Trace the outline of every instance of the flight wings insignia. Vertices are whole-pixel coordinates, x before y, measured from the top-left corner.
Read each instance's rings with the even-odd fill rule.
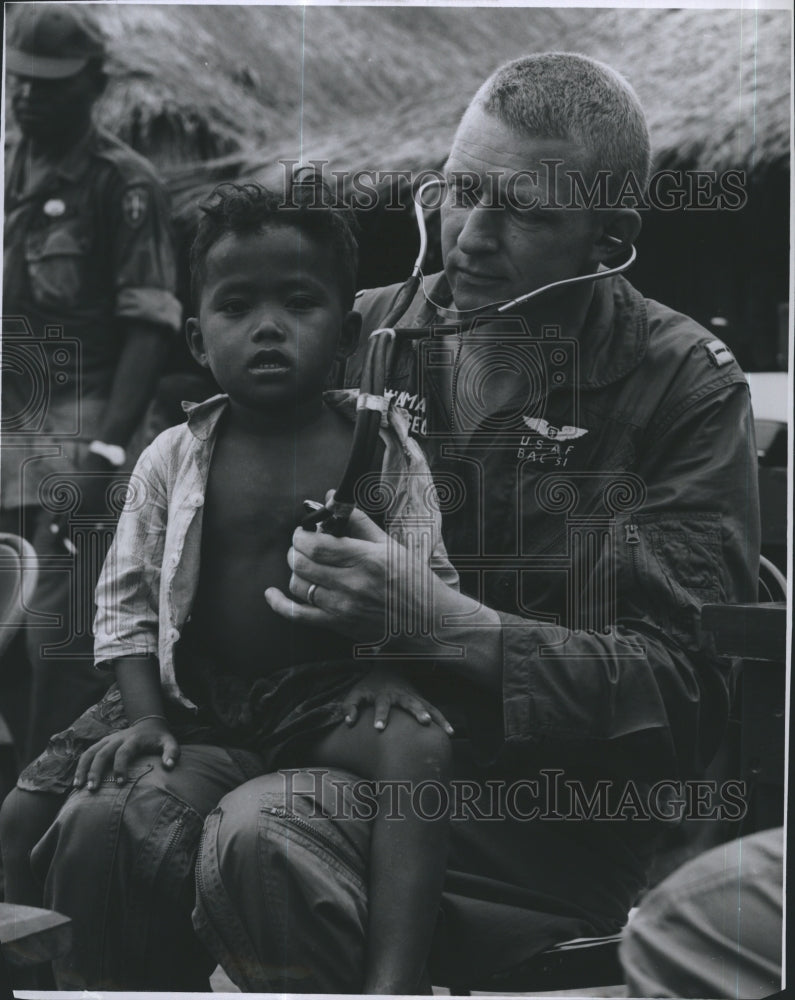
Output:
[[[565,425],[559,428],[549,423],[542,418],[523,416],[522,418],[524,422],[530,429],[539,434],[550,439],[565,441],[578,438],[588,433],[587,429],[579,428],[575,426]]]

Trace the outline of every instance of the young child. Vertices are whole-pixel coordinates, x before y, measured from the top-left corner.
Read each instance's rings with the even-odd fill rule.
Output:
[[[344,468],[352,437],[356,392],[323,392],[332,364],[355,347],[361,318],[352,310],[358,249],[344,211],[317,203],[318,187],[301,183],[284,202],[258,185],[221,185],[205,209],[190,256],[196,316],[187,323],[189,346],[198,363],[209,369],[225,393],[189,409],[188,423],[167,430],[143,453],[131,480],[128,501],[97,588],[96,663],[114,667],[117,685],[23,773],[15,794],[17,815],[24,811],[19,798],[45,792],[39,812],[51,815],[68,780],[94,791],[106,775],[123,784],[133,760],[157,753],[166,768],[178,766],[180,744],[201,742],[256,750],[268,772],[283,766],[339,767],[371,780],[447,781],[450,764],[450,725],[401,675],[352,659],[351,641],[322,628],[297,627],[271,610],[263,594],[269,586],[288,591],[291,573],[285,558],[306,497],[323,499]],[[429,821],[406,810],[403,819],[390,823],[381,809],[373,822],[369,882],[368,954],[362,989],[366,993],[413,993],[419,989],[436,918],[446,860],[447,819]],[[414,513],[431,480],[420,450],[408,436],[404,414],[392,408],[381,436],[384,467],[402,472],[385,524],[398,539],[412,499]],[[456,576],[444,553],[436,516],[431,567],[449,580]],[[372,708],[357,709],[378,699],[401,709],[374,725]]]

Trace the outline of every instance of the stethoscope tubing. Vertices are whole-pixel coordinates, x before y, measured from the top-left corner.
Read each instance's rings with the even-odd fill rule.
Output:
[[[549,291],[585,282],[602,280],[624,272],[634,263],[638,253],[634,245],[628,244],[630,253],[625,261],[614,267],[553,282],[505,302],[495,302],[469,310],[451,310],[434,302],[427,293],[422,269],[427,253],[428,237],[421,197],[427,187],[444,183],[438,178],[427,181],[419,187],[413,198],[419,236],[419,250],[410,275],[397,291],[380,325],[370,335],[363,365],[359,391],[360,401],[384,400],[382,407],[358,407],[350,455],[339,486],[332,500],[324,506],[310,501],[304,502],[307,512],[300,525],[307,530],[314,529],[339,536],[344,535],[348,519],[355,503],[355,490],[360,479],[370,471],[380,431],[382,414],[386,410],[385,393],[386,382],[398,336],[397,325],[420,289],[427,301],[443,315],[471,318],[491,310],[503,314]],[[617,237],[609,236],[614,242],[624,245]],[[417,338],[417,332],[412,329],[412,337]]]

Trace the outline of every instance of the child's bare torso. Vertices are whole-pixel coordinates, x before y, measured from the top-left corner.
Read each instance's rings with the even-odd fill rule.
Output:
[[[193,635],[226,673],[256,677],[300,663],[350,656],[351,641],[332,632],[295,625],[271,611],[264,597],[265,588],[274,586],[289,594],[290,570],[286,562],[293,532],[302,517],[304,499],[324,500],[327,490],[337,485],[348,455],[354,426],[341,415],[324,408],[318,419],[299,427],[286,426],[271,432],[238,431],[228,416],[222,420],[212,458],[204,507],[199,585],[190,620]]]

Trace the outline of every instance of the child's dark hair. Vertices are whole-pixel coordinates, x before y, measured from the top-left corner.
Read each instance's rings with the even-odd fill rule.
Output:
[[[355,293],[358,262],[357,225],[351,209],[335,201],[330,190],[316,171],[303,171],[296,174],[284,197],[256,183],[237,184],[229,182],[219,184],[201,207],[202,213],[190,253],[191,291],[194,307],[198,309],[205,272],[206,258],[212,246],[227,233],[245,234],[258,232],[269,226],[292,226],[329,244],[333,248],[344,308],[351,309]]]

